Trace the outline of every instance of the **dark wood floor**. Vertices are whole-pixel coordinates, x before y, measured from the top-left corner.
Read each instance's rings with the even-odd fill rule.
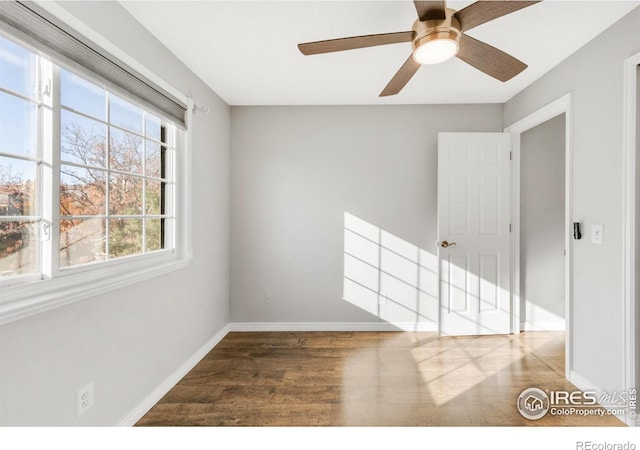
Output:
[[[613,417],[546,416],[536,421],[525,420],[516,408],[517,397],[525,389],[531,387],[553,390],[573,390],[577,389],[564,379],[564,350],[562,333],[524,333],[519,336],[459,337],[439,337],[433,333],[347,332],[260,332],[256,333],[230,333],[156,405],[138,422],[138,426],[491,426],[622,426],[622,422]]]

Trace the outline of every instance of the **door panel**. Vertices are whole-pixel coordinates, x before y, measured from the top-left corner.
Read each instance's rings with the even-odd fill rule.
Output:
[[[440,275],[440,333],[445,335],[506,334],[510,332],[510,235],[509,231],[510,213],[510,135],[506,133],[439,133],[438,152],[438,252]],[[443,246],[442,242],[449,242],[448,246]]]

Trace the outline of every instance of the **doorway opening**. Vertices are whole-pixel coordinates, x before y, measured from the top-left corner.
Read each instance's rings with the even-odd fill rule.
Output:
[[[564,304],[564,231],[565,115],[561,114],[521,134],[520,163],[520,327],[523,331],[565,331]]]
[[[568,94],[505,129],[512,137],[512,265],[511,269],[512,283],[512,333],[520,337],[522,331],[532,331],[528,338],[534,333],[543,333],[531,341],[543,353],[546,346],[558,353],[557,346],[564,346],[564,358],[548,362],[568,379],[571,372],[571,311],[572,287],[571,279],[573,226],[572,222],[571,139],[571,94]]]
[[[565,114],[563,113],[522,133],[520,147],[520,330],[525,333],[518,337],[540,358],[561,375],[565,373],[565,277],[564,268],[566,255],[564,238],[565,204]]]

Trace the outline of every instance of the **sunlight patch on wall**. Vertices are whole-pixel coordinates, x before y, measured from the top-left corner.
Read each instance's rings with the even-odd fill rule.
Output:
[[[344,217],[344,272],[343,299],[386,322],[408,331],[436,329],[438,306],[438,290],[437,257],[404,240],[357,217],[345,212]]]

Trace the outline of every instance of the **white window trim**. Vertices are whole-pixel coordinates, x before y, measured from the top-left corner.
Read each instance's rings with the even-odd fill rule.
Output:
[[[186,131],[180,132],[176,140],[175,175],[175,184],[177,204],[174,211],[175,217],[175,251],[167,250],[113,261],[109,264],[44,280],[40,279],[29,282],[25,279],[23,284],[1,287],[0,316],[0,325],[2,325],[83,300],[178,270],[188,267],[193,256],[191,230],[192,194],[191,169],[193,100],[180,92],[94,30],[87,26],[59,5],[52,2],[41,4],[44,8],[101,46],[127,63],[141,74],[154,82],[188,105],[185,121],[187,126]]]

